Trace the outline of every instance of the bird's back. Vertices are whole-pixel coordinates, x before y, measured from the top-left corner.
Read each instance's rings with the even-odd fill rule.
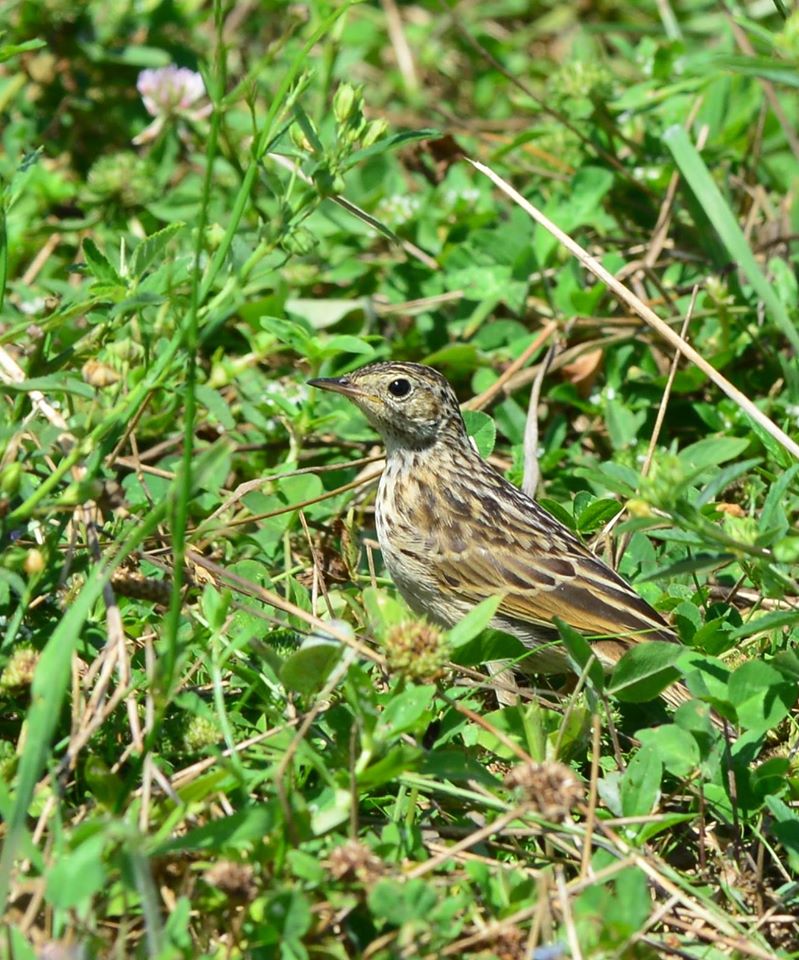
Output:
[[[607,666],[614,665],[629,646],[639,640],[677,640],[662,617],[620,576],[585,547],[575,535],[471,451],[451,451],[446,458],[423,451],[390,458],[380,484],[377,505],[377,530],[386,565],[398,588],[412,608],[447,626],[453,624],[482,599],[499,594],[504,596],[494,623],[538,650],[533,667],[541,672],[560,672],[566,668],[564,653],[552,641],[557,638],[551,623],[556,616],[589,637],[600,660]]]

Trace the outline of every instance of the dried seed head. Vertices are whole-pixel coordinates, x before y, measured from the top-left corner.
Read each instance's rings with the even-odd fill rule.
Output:
[[[72,944],[66,940],[60,941],[48,941],[40,945],[36,953],[37,960],[87,960],[89,953],[89,949],[87,944],[78,942]]]
[[[200,716],[194,716],[189,721],[183,736],[184,747],[188,752],[193,753],[201,751],[207,747],[218,742],[221,736],[219,728],[212,721]]]
[[[81,369],[81,373],[85,382],[94,387],[101,388],[110,386],[119,382],[121,378],[121,374],[116,370],[110,366],[95,359],[91,359],[85,363]]]
[[[203,874],[203,878],[206,883],[220,890],[233,900],[242,901],[250,901],[257,895],[257,887],[254,881],[253,869],[250,865],[223,860],[213,865]]]
[[[584,793],[583,783],[569,767],[557,762],[518,764],[505,776],[505,785],[519,791],[535,810],[548,820],[557,823],[566,819],[575,805],[582,800]]]
[[[0,689],[18,691],[31,685],[37,663],[39,659],[39,652],[30,647],[20,647],[15,650],[0,677]]]
[[[496,931],[490,941],[490,954],[500,960],[524,960],[527,956],[527,945],[528,935],[518,927],[504,926]]]
[[[382,861],[366,846],[359,841],[350,839],[332,850],[325,864],[332,878],[336,880],[357,881],[364,884],[374,882],[385,873],[385,867]]]
[[[422,620],[401,622],[390,629],[385,638],[385,651],[389,669],[393,672],[412,680],[431,682],[439,679],[445,674],[445,665],[449,657],[449,648],[444,634],[436,627]]]

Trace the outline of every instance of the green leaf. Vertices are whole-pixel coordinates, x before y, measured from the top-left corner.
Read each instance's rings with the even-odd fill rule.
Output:
[[[3,383],[2,387],[3,391],[25,393],[36,390],[46,393],[62,393],[71,394],[91,400],[96,396],[96,389],[74,375],[64,372],[60,372],[55,374],[27,379],[22,381]]]
[[[266,803],[261,802],[248,805],[228,816],[223,817],[189,830],[184,835],[170,839],[158,845],[150,854],[156,856],[183,851],[194,851],[217,852],[244,848],[253,841],[260,841],[269,835],[274,828],[276,821],[276,807]]]
[[[780,442],[764,429],[761,425],[754,421],[750,421],[749,425],[752,431],[777,465],[786,470],[794,464],[794,457]]]
[[[498,781],[496,777],[488,770],[483,762],[462,749],[439,749],[425,752],[424,760],[419,769],[421,774],[432,778],[437,781],[449,780],[465,782],[471,780],[496,787]],[[493,745],[498,743],[495,737]]]
[[[636,495],[640,480],[639,473],[624,464],[609,461],[599,464],[598,468],[578,467],[574,469],[574,475],[586,479],[601,486],[601,487],[628,499]]]
[[[321,141],[313,123],[301,106],[295,103],[293,111],[295,120],[298,125],[307,138],[311,145],[315,154],[322,156],[325,152],[325,148]]]
[[[375,918],[397,926],[414,921],[426,922],[430,913],[437,905],[438,899],[433,887],[420,877],[407,880],[381,879],[373,886],[368,896],[368,905]]]
[[[488,626],[502,601],[502,596],[488,597],[466,614],[449,632],[448,636],[452,647],[456,649],[474,638]]]
[[[739,477],[747,473],[755,466],[760,463],[762,458],[751,458],[728,466],[718,472],[714,478],[701,490],[695,502],[695,506],[700,507],[715,499],[717,495],[733,483]]]
[[[57,909],[66,910],[76,908],[89,902],[94,895],[103,888],[106,882],[107,874],[103,859],[103,851],[105,844],[105,837],[103,833],[95,833],[74,849],[60,854],[46,874],[46,896],[49,903]]]
[[[658,802],[663,769],[661,758],[653,747],[649,745],[643,747],[634,755],[621,779],[620,791],[623,816],[646,816],[653,812]]]
[[[185,227],[184,222],[178,221],[168,225],[162,229],[147,237],[138,244],[134,250],[130,259],[130,273],[136,277],[141,277],[153,261],[162,254],[169,241]]]
[[[696,476],[706,469],[711,468],[715,471],[721,463],[740,456],[749,446],[750,440],[742,438],[717,436],[703,439],[684,447],[677,456],[679,460],[688,475]]]
[[[644,729],[637,731],[636,735],[644,746],[655,753],[667,771],[676,777],[683,778],[689,777],[697,767],[701,759],[698,743],[690,733],[674,724],[665,724],[653,729]]]
[[[331,786],[324,789],[315,797],[311,806],[311,814],[310,825],[312,833],[317,836],[324,834],[344,823],[350,819],[353,798],[350,790],[335,786]]]
[[[202,611],[210,628],[215,631],[219,631],[225,622],[231,605],[232,595],[229,589],[220,590],[213,584],[207,583],[203,590],[201,601]]]
[[[320,690],[341,658],[342,646],[339,641],[313,635],[305,640],[298,651],[292,654],[284,661],[280,674],[281,680],[286,688],[307,695]]]
[[[369,147],[355,152],[350,155],[347,166],[354,166],[358,165],[368,158],[374,157],[391,150],[422,140],[435,140],[441,136],[441,132],[434,128],[424,128],[414,131],[406,131],[384,137]]]
[[[778,610],[753,618],[739,626],[733,628],[730,632],[729,639],[735,641],[755,635],[759,633],[784,627],[793,627],[799,623],[799,611],[791,610]]]
[[[702,158],[682,125],[674,125],[664,132],[663,141],[671,152],[683,176],[734,262],[744,272],[772,318],[795,352],[799,352],[799,336],[783,304],[763,273],[733,213],[716,184]]]
[[[98,753],[88,756],[84,765],[83,774],[87,786],[98,803],[106,808],[113,809],[121,799],[127,795],[123,780],[117,774],[113,773],[108,765]]]
[[[698,698],[711,702],[729,703],[728,682],[730,674],[730,670],[721,660],[698,653],[688,648],[683,647],[681,655],[677,663],[678,668],[685,678],[685,682],[692,694]]]
[[[654,581],[667,581],[674,577],[688,573],[694,573],[723,566],[734,558],[732,554],[724,553],[709,554],[701,553],[700,554],[656,567],[645,575],[636,578],[636,583],[644,583]]]
[[[236,421],[229,407],[220,392],[205,384],[199,384],[196,389],[197,401],[206,408],[213,419],[221,426],[227,430],[235,429]]]
[[[89,59],[96,63],[117,64],[133,67],[144,68],[165,67],[173,61],[168,50],[157,47],[133,44],[126,44],[113,47],[107,43],[84,41],[79,46]]]
[[[579,513],[577,520],[577,530],[582,534],[590,534],[606,524],[622,510],[622,505],[615,500],[608,498],[595,500]]]
[[[759,521],[760,530],[765,531],[776,529],[782,534],[787,533],[788,525],[785,513],[784,497],[799,472],[799,464],[794,464],[781,473],[777,480],[770,487],[761,511]]]
[[[727,69],[739,75],[759,78],[781,86],[799,87],[799,77],[793,65],[781,65],[780,61],[772,57],[723,55],[712,58],[708,66],[708,71],[718,67]],[[774,34],[769,33],[769,37],[773,38]]]
[[[655,698],[671,683],[679,677],[679,672],[674,665],[685,650],[680,644],[663,641],[652,640],[645,643],[632,646],[622,657],[613,672],[608,684],[608,693],[624,702],[644,702]]]
[[[613,449],[624,449],[637,441],[639,433],[646,419],[646,411],[634,411],[619,400],[609,400],[606,405],[606,422]]]
[[[426,729],[430,721],[430,708],[436,692],[435,686],[408,685],[403,690],[395,692],[380,716],[374,735],[376,739],[389,737],[395,738],[408,731],[419,732],[420,727]]]
[[[330,356],[339,353],[350,353],[363,356],[370,357],[374,355],[375,351],[374,347],[362,338],[350,335],[342,334],[330,338],[324,342],[322,349],[318,351],[318,356]]]
[[[558,193],[546,206],[544,211],[548,217],[554,220],[563,231],[570,233],[577,228],[586,224],[596,223],[604,218],[602,201],[613,185],[614,177],[611,171],[597,166],[583,166],[574,176],[568,191]],[[533,245],[537,262],[543,265],[555,250],[558,244],[557,239],[541,226],[536,226]]]
[[[468,435],[472,438],[481,456],[486,459],[493,451],[496,438],[496,427],[492,417],[480,411],[464,410],[463,415]]]
[[[580,677],[587,671],[588,682],[598,694],[604,689],[604,671],[600,663],[587,640],[577,631],[556,616],[554,621],[567,652],[569,661],[573,671]]]
[[[89,271],[96,279],[115,286],[122,286],[122,279],[117,271],[105,254],[101,252],[96,243],[91,238],[87,237],[83,240],[82,249]]]
[[[791,763],[787,757],[773,756],[768,759],[758,763],[757,767],[748,771],[749,777],[749,789],[757,802],[764,802],[767,796],[779,796],[790,791],[788,779],[791,772]]]
[[[329,299],[321,298],[317,299],[289,298],[285,303],[286,311],[301,317],[313,328],[319,330],[334,326],[347,317],[363,317],[365,310],[366,302],[363,298],[349,299]]]
[[[358,773],[357,780],[359,788],[368,789],[383,785],[396,783],[400,777],[406,773],[415,772],[421,763],[424,753],[420,748],[403,743],[395,745],[386,752],[384,756],[370,764],[366,769]]]
[[[35,949],[21,930],[11,923],[6,930],[7,941],[10,948],[10,957],[14,960],[38,960],[41,956],[41,952]]]
[[[46,41],[39,39],[33,39],[16,44],[6,44],[0,45],[0,63],[3,63],[22,53],[26,53],[47,46]]]
[[[561,523],[569,529],[575,530],[575,520],[566,507],[559,502],[546,497],[541,497],[538,502],[541,507],[545,510],[556,520]]]
[[[313,918],[308,898],[298,890],[287,890],[270,897],[262,916],[255,917],[261,921],[258,928],[265,943],[280,944],[280,951],[274,956],[279,956],[285,960],[298,960],[309,955],[301,946],[301,940],[310,928]]]
[[[413,616],[404,605],[386,590],[373,587],[365,587],[362,593],[362,601],[371,629],[381,640],[388,629],[413,618]]]
[[[760,734],[777,726],[789,713],[799,694],[799,690],[793,680],[789,680],[777,669],[770,664],[754,660],[740,665],[731,675],[728,683],[729,699],[735,705],[739,722],[747,730]]]
[[[474,666],[497,660],[508,660],[517,661],[523,658],[528,649],[515,637],[501,631],[488,628],[484,630],[471,640],[460,645],[452,654],[452,661],[462,666]]]
[[[767,796],[765,802],[774,819],[771,829],[786,851],[791,868],[795,873],[799,872],[799,815],[782,800],[773,796]]]

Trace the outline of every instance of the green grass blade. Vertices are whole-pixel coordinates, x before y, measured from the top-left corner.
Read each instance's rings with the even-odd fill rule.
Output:
[[[715,229],[731,258],[744,273],[766,307],[767,311],[795,350],[799,352],[799,336],[783,304],[761,270],[732,211],[713,179],[703,159],[681,126],[672,126],[664,132],[663,139],[673,156],[683,177]]]

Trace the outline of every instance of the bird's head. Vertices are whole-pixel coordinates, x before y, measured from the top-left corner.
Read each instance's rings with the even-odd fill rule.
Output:
[[[314,379],[308,382],[313,386],[340,393],[349,398],[364,414],[369,422],[381,435],[389,451],[396,449],[422,450],[446,438],[468,444],[467,435],[455,393],[444,376],[429,366],[393,361],[370,364],[342,377]]]

